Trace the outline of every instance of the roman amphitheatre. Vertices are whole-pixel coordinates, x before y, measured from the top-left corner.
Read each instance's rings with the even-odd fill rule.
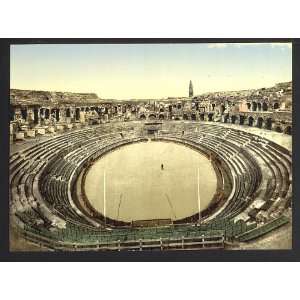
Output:
[[[197,96],[190,92],[188,97],[159,99],[110,100],[100,98],[95,94],[23,90],[11,89],[10,94],[10,156],[9,160],[10,210],[10,251],[161,251],[218,249],[225,250],[258,249],[290,249],[292,245],[292,82],[283,82],[269,88],[228,92],[208,93]]]

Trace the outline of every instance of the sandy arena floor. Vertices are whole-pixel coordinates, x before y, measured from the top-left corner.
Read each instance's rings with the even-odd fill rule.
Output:
[[[216,190],[217,180],[214,170],[209,160],[199,153],[187,147],[173,143],[159,142],[144,142],[130,145],[120,148],[98,160],[90,169],[86,177],[85,188],[86,194],[90,202],[98,212],[104,213],[104,201],[105,203],[105,215],[111,218],[125,221],[170,218],[174,220],[189,216],[199,211],[198,190],[198,167],[199,171],[200,210],[205,209],[209,204]],[[165,169],[161,169],[162,163]]]

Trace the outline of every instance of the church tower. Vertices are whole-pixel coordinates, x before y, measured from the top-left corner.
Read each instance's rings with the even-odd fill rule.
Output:
[[[190,79],[189,88],[189,96],[190,98],[193,97],[193,85],[191,80]]]

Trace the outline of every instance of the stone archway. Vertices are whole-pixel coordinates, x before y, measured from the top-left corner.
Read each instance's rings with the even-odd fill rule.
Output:
[[[66,111],[66,117],[68,118],[72,117],[71,116],[70,108],[67,108]]]
[[[244,125],[245,120],[245,116],[241,115],[239,117],[239,125]]]
[[[21,108],[21,113],[22,119],[26,120],[28,115],[27,109],[25,108]]]
[[[34,120],[34,124],[38,124],[39,122],[39,117],[38,108],[34,108],[33,112]]]
[[[49,119],[50,115],[50,111],[47,107],[45,110],[45,119]]]
[[[267,118],[265,122],[265,128],[269,130],[273,129],[272,128],[272,119],[271,118]]]
[[[152,120],[156,119],[156,115],[154,114],[150,114],[148,117],[148,119]]]
[[[257,119],[257,126],[258,128],[262,128],[263,124],[263,119],[264,118],[260,117]]]
[[[254,120],[255,119],[251,116],[249,116],[248,121],[248,126],[253,126]]]
[[[279,109],[279,103],[277,102],[275,102],[273,108],[274,110]]]
[[[261,103],[258,103],[257,106],[257,110],[260,111],[262,110],[262,106]]]
[[[257,103],[256,102],[252,102],[252,111],[256,111],[257,109]]]
[[[231,123],[234,124],[235,124],[235,123],[237,119],[238,118],[234,115],[232,115],[231,118]]]
[[[191,116],[191,120],[196,121],[196,114],[193,113]]]
[[[146,118],[147,117],[143,114],[141,114],[139,118],[142,120],[145,120]]]
[[[163,114],[160,114],[159,117],[160,120],[164,120],[164,118],[165,118]]]
[[[187,114],[183,114],[183,120],[188,120],[189,119]]]
[[[57,123],[60,119],[60,109],[56,109],[56,114],[55,115]]]
[[[268,106],[266,102],[263,102],[262,107],[263,112],[264,111],[268,111]]]
[[[225,110],[225,106],[222,104],[220,108],[221,115],[222,114],[224,114]]]
[[[208,115],[208,121],[213,121],[213,114],[211,113],[209,114]]]
[[[80,108],[76,108],[75,114],[75,118],[76,120],[80,120]]]
[[[277,132],[282,133],[282,129],[280,125],[277,125],[275,128],[276,133]]]
[[[204,113],[200,114],[200,121],[204,121],[205,117]]]

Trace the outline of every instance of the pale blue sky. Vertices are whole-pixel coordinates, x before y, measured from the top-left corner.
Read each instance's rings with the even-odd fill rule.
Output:
[[[11,88],[78,92],[95,92],[102,98],[128,99],[133,98],[160,98],[172,96],[187,96],[189,79],[193,81],[195,95],[210,91],[220,91],[267,87],[279,82],[292,80],[292,49],[291,44],[273,44],[124,44],[42,45],[19,45],[11,46]]]

